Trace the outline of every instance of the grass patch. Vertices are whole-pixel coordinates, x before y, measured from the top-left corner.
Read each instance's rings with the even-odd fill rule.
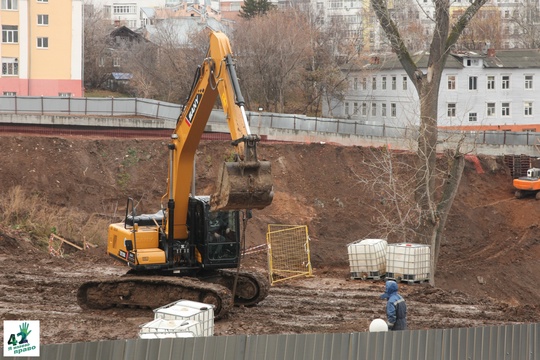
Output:
[[[73,242],[82,244],[84,240],[100,246],[105,245],[107,241],[107,229],[111,220],[104,216],[96,214],[89,214],[62,207],[53,206],[37,194],[29,194],[19,186],[14,186],[0,197],[0,223],[4,226],[28,233],[38,247],[47,247],[50,234],[54,233]]]
[[[85,97],[97,97],[101,98],[105,97],[124,98],[131,98],[132,96],[125,94],[108,90],[94,89],[90,90],[85,91]]]
[[[126,190],[129,184],[131,178],[129,172],[128,174],[128,169],[133,166],[137,164],[140,160],[138,153],[136,149],[129,148],[126,155],[122,158],[121,166],[118,174],[117,175],[117,184],[122,190]]]

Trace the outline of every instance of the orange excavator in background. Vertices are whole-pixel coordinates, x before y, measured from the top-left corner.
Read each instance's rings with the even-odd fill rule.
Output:
[[[81,285],[78,291],[78,303],[83,308],[103,309],[115,306],[143,307],[156,308],[181,299],[190,300],[213,304],[216,318],[222,317],[234,304],[253,305],[267,297],[270,281],[259,273],[240,270],[241,231],[242,223],[251,213],[251,209],[262,209],[271,204],[273,197],[273,184],[270,162],[258,160],[256,148],[260,136],[251,134],[244,107],[244,100],[240,91],[229,39],[222,32],[211,32],[209,49],[206,57],[197,69],[189,97],[168,144],[169,155],[167,193],[162,197],[161,208],[157,213],[137,215],[133,199],[128,199],[124,221],[109,225],[107,251],[110,256],[126,264],[130,269],[126,276],[90,280]],[[191,192],[195,153],[218,95],[221,101],[236,152],[236,161],[225,162],[220,170],[214,193],[210,196],[194,196]]]
[[[531,168],[527,170],[527,176],[517,178],[513,180],[513,185],[516,190],[515,193],[515,197],[519,199],[529,195],[535,195],[536,199],[540,201],[540,168]]]

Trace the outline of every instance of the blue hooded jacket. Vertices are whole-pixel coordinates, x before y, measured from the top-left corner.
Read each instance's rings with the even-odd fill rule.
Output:
[[[406,315],[406,305],[405,301],[402,296],[398,294],[398,284],[394,281],[390,280],[386,282],[385,293],[380,296],[381,299],[387,299],[386,311],[388,320],[387,321],[388,326],[390,330],[407,330]]]

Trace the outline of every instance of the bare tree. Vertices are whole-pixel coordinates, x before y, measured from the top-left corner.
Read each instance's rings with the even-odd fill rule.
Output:
[[[404,41],[410,53],[425,50],[428,45],[427,37],[424,33],[426,26],[431,27],[421,23],[421,13],[425,14],[419,6],[417,0],[395,0],[392,9],[389,9],[390,15],[398,28],[402,29],[401,32]],[[428,19],[427,23],[431,24],[433,19]]]
[[[325,101],[330,113],[335,99],[342,100],[349,85],[348,81],[351,70],[356,69],[363,58],[363,26],[352,28],[336,18],[331,19],[329,24],[319,25],[317,21],[319,15],[315,16],[310,17],[310,31],[311,57],[310,61],[306,66],[303,78],[305,99],[304,103],[306,107],[302,109],[304,113],[319,115],[322,107],[322,102]]]
[[[178,29],[175,25],[175,19],[161,21],[156,25],[156,29],[149,41],[140,41],[126,45],[120,50],[123,54],[123,70],[132,74],[130,86],[137,95],[172,102],[182,103],[188,97],[192,79],[198,66],[204,57],[208,46],[208,34],[206,30],[201,31],[195,30],[180,38],[178,34]]]
[[[86,88],[98,88],[104,85],[111,73],[112,69],[112,63],[106,60],[110,60],[109,49],[109,35],[113,28],[110,24],[110,20],[107,20],[103,13],[103,9],[97,8],[92,4],[84,3],[84,83]]]
[[[277,112],[283,112],[288,110],[288,106],[296,107],[302,90],[299,86],[302,72],[311,56],[310,38],[308,30],[309,23],[304,13],[293,10],[285,12],[274,10],[263,16],[258,16],[249,20],[240,21],[235,28],[233,39],[233,47],[239,64],[238,71],[244,91],[249,94],[248,101]]]
[[[508,22],[512,24],[517,33],[514,37],[515,39],[515,45],[520,48],[536,49],[540,47],[540,6],[538,2],[528,1],[523,1],[512,13]]]
[[[494,48],[501,48],[503,43],[503,33],[499,8],[493,6],[481,8],[464,31],[462,35],[456,44],[456,47],[465,50],[481,50],[488,44]],[[457,18],[463,14],[465,10],[456,10],[453,14],[453,18]]]
[[[474,0],[454,23],[450,23],[450,0],[434,0],[435,8],[433,35],[431,39],[427,69],[425,73],[415,64],[401,34],[400,30],[389,14],[388,5],[385,0],[371,0],[372,6],[381,26],[386,34],[392,48],[415,87],[420,103],[419,135],[417,141],[417,151],[415,200],[421,212],[421,220],[416,230],[416,237],[419,242],[431,244],[431,254],[432,276],[430,280],[433,285],[440,246],[443,236],[445,224],[459,185],[464,165],[464,157],[458,146],[452,154],[451,161],[448,167],[448,175],[440,191],[436,191],[436,170],[438,130],[438,106],[439,88],[444,68],[450,51],[474,16],[487,0]]]
[[[131,74],[131,78],[129,82],[129,90],[138,97],[162,99],[161,95],[166,92],[164,88],[159,86],[160,69],[155,66],[157,58],[157,47],[153,44],[141,38],[139,40],[123,44],[116,49],[116,53],[122,58],[122,70],[127,73]],[[166,94],[163,99],[167,101]]]

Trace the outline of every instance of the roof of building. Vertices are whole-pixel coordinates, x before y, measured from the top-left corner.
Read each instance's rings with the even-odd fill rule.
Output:
[[[476,52],[472,51],[462,52],[453,52],[447,59],[445,68],[450,69],[460,69],[464,67],[463,63],[463,59],[483,59],[483,68],[540,68],[540,49],[522,49],[500,50],[490,49],[484,52]],[[395,53],[387,54],[374,54],[370,56],[369,64],[365,65],[363,69],[374,70],[394,70],[403,68]],[[425,51],[416,53],[412,55],[413,60],[419,68],[427,68],[429,56],[429,52]]]
[[[114,79],[117,80],[128,80],[132,79],[133,75],[130,73],[124,73],[116,72],[112,72],[111,74]]]
[[[486,56],[484,59],[484,68],[540,68],[540,49],[513,49],[511,50],[493,50],[493,56]]]
[[[153,18],[156,14],[156,12],[154,8],[148,7],[141,7],[140,9],[143,14],[148,18]]]
[[[185,17],[181,18],[175,18],[163,19],[156,25],[147,25],[146,28],[147,38],[154,43],[159,43],[158,36],[160,26],[166,26],[170,29],[168,32],[177,36],[176,40],[178,44],[182,44],[189,43],[189,37],[192,33],[204,30],[204,29],[208,28],[214,31],[226,31],[226,26],[225,26],[215,19],[209,18],[202,22],[200,17]]]
[[[387,70],[404,69],[395,53],[390,53],[381,55],[375,54],[370,57],[369,62],[364,68],[374,70]],[[412,58],[415,63],[420,68],[427,68],[429,57],[429,52],[425,51],[412,54]],[[463,64],[455,58],[450,56],[447,60],[445,68],[456,68],[458,69],[463,68]]]
[[[125,26],[120,26],[113,29],[110,34],[111,39],[118,41],[117,38],[120,39],[132,41],[146,41],[142,35],[132,30]]]

